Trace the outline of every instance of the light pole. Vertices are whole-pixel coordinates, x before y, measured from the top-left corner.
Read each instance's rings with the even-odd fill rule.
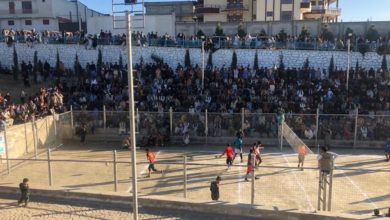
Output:
[[[205,52],[204,48],[205,40],[204,38],[206,37],[202,36],[201,37],[201,44],[202,60],[202,91],[204,90],[204,86],[205,70]]]
[[[347,57],[348,55],[347,66],[346,83],[346,89],[347,95],[348,97],[349,87],[349,81],[350,67],[351,63],[350,65],[351,58],[350,56],[351,50],[350,52],[351,41],[352,33],[348,33],[347,46],[348,48]]]

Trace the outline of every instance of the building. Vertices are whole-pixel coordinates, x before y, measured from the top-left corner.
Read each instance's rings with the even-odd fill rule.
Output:
[[[200,22],[207,22],[211,21],[224,22],[239,22],[262,21],[280,21],[303,20],[309,20],[311,19],[320,20],[324,22],[336,22],[339,15],[341,15],[341,11],[338,7],[339,0],[259,0],[198,0],[195,9],[195,13]]]
[[[105,15],[90,9],[86,6],[77,0],[0,0],[0,29],[6,29],[27,30],[35,28],[37,30],[71,31],[76,31],[80,29],[87,30],[87,20],[92,17],[99,16],[105,16]]]
[[[189,21],[193,21],[194,12],[195,6],[196,1],[166,1],[162,2],[144,2],[146,14],[147,16],[160,15],[167,15],[174,14],[175,16],[176,21],[182,22]]]

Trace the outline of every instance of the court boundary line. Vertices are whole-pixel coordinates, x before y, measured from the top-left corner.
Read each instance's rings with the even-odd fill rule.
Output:
[[[311,209],[311,211],[316,210],[313,206],[311,201],[306,191],[301,182],[296,175],[294,171],[294,170],[292,171],[296,184],[297,182],[299,186],[303,192],[304,192],[306,201],[310,207]],[[290,163],[286,156],[283,153],[283,157],[288,166],[289,167],[293,168]]]
[[[149,166],[149,164],[146,164],[139,174],[138,176],[137,174],[137,181],[139,178],[139,176],[143,175],[148,168]],[[130,193],[132,189],[132,185],[131,183],[129,187],[127,191],[126,189],[126,192]],[[155,158],[156,157],[157,158],[162,151],[160,149],[156,154]]]

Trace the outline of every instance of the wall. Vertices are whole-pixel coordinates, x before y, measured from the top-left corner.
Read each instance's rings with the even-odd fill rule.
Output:
[[[305,60],[309,57],[310,65],[316,68],[328,68],[331,56],[334,55],[335,67],[346,69],[347,65],[347,52],[287,50],[258,50],[259,62],[260,66],[271,67],[279,64],[279,58],[281,54],[284,56],[284,63],[286,67],[302,67]],[[33,48],[29,48],[24,44],[16,44],[19,61],[33,61],[34,51],[38,51],[38,59],[43,61],[47,60],[53,67],[56,62],[56,51],[58,50],[60,55],[60,59],[64,64],[66,68],[73,68],[74,61],[76,53],[78,54],[80,63],[85,66],[87,62],[92,62],[96,63],[98,55],[98,50],[86,50],[83,46],[71,45],[49,45],[41,44],[37,45]],[[133,47],[133,62],[138,63],[142,55],[145,62],[152,62],[151,55],[155,54],[159,56],[172,67],[176,67],[178,63],[184,64],[185,49],[179,48],[143,47]],[[367,53],[364,58],[360,53],[353,52],[351,56],[351,62],[354,67],[357,60],[363,68],[380,68],[382,57],[375,53]],[[102,46],[103,62],[117,62],[121,53],[125,62],[127,59],[126,48],[118,46]],[[223,65],[230,66],[233,50],[220,49],[213,54],[213,64],[219,67]],[[245,66],[249,65],[252,66],[256,50],[237,49],[238,64]],[[13,62],[13,47],[8,47],[5,43],[0,43],[0,53],[2,65],[10,67]],[[191,63],[201,65],[201,53],[200,49],[190,49]],[[387,56],[388,63],[390,63],[390,56]],[[205,57],[207,63],[208,54],[206,54]]]

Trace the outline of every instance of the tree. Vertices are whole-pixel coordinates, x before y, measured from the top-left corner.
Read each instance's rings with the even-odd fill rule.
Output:
[[[334,42],[334,35],[328,24],[325,24],[323,27],[321,35],[321,37],[324,41],[325,40],[332,42]]]
[[[100,48],[99,48],[98,52],[97,67],[97,72],[99,73],[101,72],[103,63],[102,58],[102,52]]]
[[[19,74],[19,65],[17,52],[15,47],[14,45],[13,58],[13,76],[14,80],[18,80]]]
[[[279,41],[284,42],[286,42],[287,38],[287,34],[284,30],[283,28],[278,34]]]
[[[208,58],[207,65],[208,68],[212,68],[213,66],[212,53],[210,50]]]
[[[190,67],[191,67],[190,55],[189,50],[190,49],[186,49],[186,51],[184,59],[184,63],[185,67],[189,68]]]
[[[224,36],[224,33],[222,27],[220,23],[218,23],[216,27],[215,34],[215,36]]]
[[[38,52],[36,51],[34,51],[33,66],[33,72],[35,73],[38,69],[38,55],[37,57]]]
[[[307,28],[305,27],[307,26],[303,26],[301,30],[301,32],[298,39],[301,41],[304,41],[308,38],[310,38],[310,34]]]
[[[120,52],[119,61],[119,66],[122,70],[123,66],[123,60],[122,55]]]
[[[377,30],[376,30],[374,25],[371,25],[367,31],[366,34],[366,39],[371,42],[373,41],[377,41],[380,37],[380,36]]]
[[[329,68],[328,67],[329,74],[330,74],[334,72],[334,59],[333,54],[330,61]]]
[[[231,67],[232,69],[236,69],[237,67],[237,55],[235,51],[233,51],[232,58]]]
[[[197,38],[200,39],[203,37],[201,36],[205,36],[204,32],[200,29],[197,31]]]
[[[259,63],[258,58],[258,54],[257,49],[255,55],[254,59],[254,63],[253,68],[256,70],[260,69],[259,68],[258,61]]]
[[[385,72],[389,71],[388,70],[387,62],[386,55],[383,55],[382,64],[381,65],[381,69]]]
[[[309,70],[310,65],[309,58],[307,57],[303,65],[303,69],[307,70],[308,68]]]
[[[76,76],[79,77],[81,74],[81,66],[79,62],[78,54],[76,53],[74,64],[74,71]]]
[[[237,33],[240,38],[244,38],[247,34],[244,26],[243,23],[240,23],[238,26]]]
[[[285,68],[284,62],[283,60],[283,56],[282,52],[279,56],[279,69],[284,70]]]

